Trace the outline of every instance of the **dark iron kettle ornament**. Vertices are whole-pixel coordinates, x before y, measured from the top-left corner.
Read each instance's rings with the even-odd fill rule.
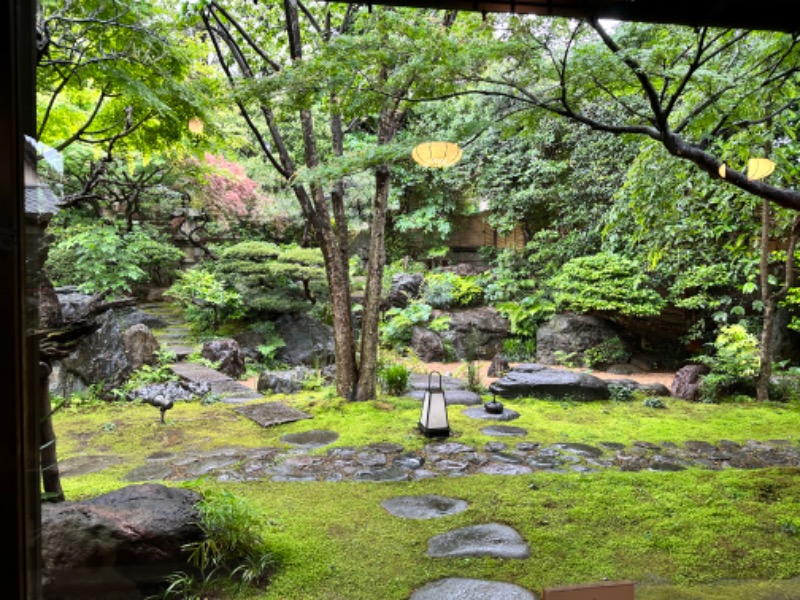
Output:
[[[487,413],[494,414],[501,414],[503,411],[503,405],[501,402],[497,401],[496,396],[493,395],[493,399],[491,401],[484,404],[484,408]]]

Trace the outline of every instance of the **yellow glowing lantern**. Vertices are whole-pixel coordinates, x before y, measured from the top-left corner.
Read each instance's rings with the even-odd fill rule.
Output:
[[[190,132],[197,135],[202,135],[204,128],[204,124],[200,119],[196,117],[192,117],[188,122],[188,128]]]
[[[775,165],[771,160],[764,158],[753,158],[748,161],[747,174],[747,178],[750,180],[757,180],[762,179],[770,175],[775,170]],[[727,172],[727,168],[724,163],[720,165],[718,172],[721,178],[725,179]]]
[[[747,176],[749,180],[757,180],[765,178],[773,172],[775,168],[775,164],[771,160],[764,158],[753,158],[748,161]]]
[[[448,142],[427,142],[416,146],[412,152],[412,156],[415,161],[422,166],[432,168],[443,168],[448,167],[458,162],[462,156],[462,149],[456,144]]]

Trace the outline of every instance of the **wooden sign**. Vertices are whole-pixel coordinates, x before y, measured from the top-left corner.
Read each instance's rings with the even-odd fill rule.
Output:
[[[617,581],[583,585],[556,587],[545,588],[542,600],[634,600],[634,583],[630,581]]]

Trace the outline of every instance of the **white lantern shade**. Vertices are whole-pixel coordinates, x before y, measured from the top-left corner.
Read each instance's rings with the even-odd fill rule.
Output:
[[[446,399],[443,389],[441,389],[441,375],[439,375],[440,384],[438,388],[431,387],[429,378],[429,388],[424,394],[421,414],[419,424],[420,431],[427,436],[449,436],[450,431],[447,413]]]

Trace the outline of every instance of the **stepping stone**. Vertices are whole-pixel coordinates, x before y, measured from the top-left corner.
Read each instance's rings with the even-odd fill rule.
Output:
[[[467,416],[476,419],[481,419],[501,421],[508,421],[516,419],[520,417],[519,413],[513,410],[505,408],[503,409],[502,413],[496,414],[489,413],[482,407],[474,407],[464,410],[463,413]]]
[[[137,482],[167,480],[172,475],[173,471],[170,465],[162,463],[148,464],[133,469],[126,474],[123,479],[129,482]]]
[[[602,456],[603,452],[601,449],[586,444],[574,443],[556,443],[552,447],[568,452],[587,457],[596,458]]]
[[[407,470],[394,465],[387,468],[369,470],[365,470],[356,472],[354,479],[358,481],[373,481],[377,482],[384,481],[406,481],[411,478]]]
[[[433,443],[425,445],[425,452],[429,454],[455,454],[467,452],[475,452],[474,448],[468,445],[457,442],[445,442],[443,443]]]
[[[478,469],[477,473],[492,475],[522,475],[529,474],[533,472],[532,468],[524,465],[516,464],[490,464]]]
[[[481,433],[488,436],[524,436],[528,433],[525,429],[518,427],[503,425],[494,425],[482,429]]]
[[[257,399],[262,399],[263,395],[239,382],[230,379],[211,382],[210,387],[211,392],[220,396],[223,402],[230,403],[244,402]]]
[[[416,496],[400,496],[386,500],[380,505],[392,515],[403,518],[420,520],[438,518],[462,512],[468,507],[468,503],[460,499],[427,494]]]
[[[112,455],[82,455],[58,461],[60,476],[65,477],[78,476],[98,472],[122,462],[120,457]]]
[[[209,383],[223,381],[233,381],[232,378],[220,372],[198,363],[177,363],[170,366],[170,369],[181,378],[191,382],[204,382]]]
[[[493,523],[473,526],[457,529],[434,537],[429,540],[427,554],[432,557],[446,557],[485,556],[509,559],[524,559],[530,557],[530,548],[517,531],[505,525]]]
[[[409,387],[413,390],[418,390],[427,391],[429,383],[429,378],[428,374],[412,373],[409,378]],[[446,392],[453,390],[464,390],[466,386],[466,382],[460,379],[443,375],[441,379],[441,383],[442,389]],[[439,385],[439,378],[436,374],[430,377],[430,384],[435,387]]]
[[[464,578],[446,578],[428,584],[416,591],[410,596],[408,600],[441,600],[445,599],[456,600],[537,600],[537,596],[523,588],[510,583]]]
[[[257,404],[250,404],[236,408],[235,411],[254,421],[263,427],[267,427],[307,419],[313,418],[313,416],[293,408],[287,406],[279,402],[266,402]]]
[[[467,390],[445,390],[445,397],[446,405],[461,405],[472,406],[482,404],[483,400],[481,396],[478,393]],[[408,396],[414,398],[422,400],[425,394],[425,390],[414,390],[408,394]]]
[[[280,438],[283,442],[306,448],[315,448],[324,446],[335,442],[339,437],[338,433],[328,430],[310,430],[302,432],[294,433],[285,435]]]

